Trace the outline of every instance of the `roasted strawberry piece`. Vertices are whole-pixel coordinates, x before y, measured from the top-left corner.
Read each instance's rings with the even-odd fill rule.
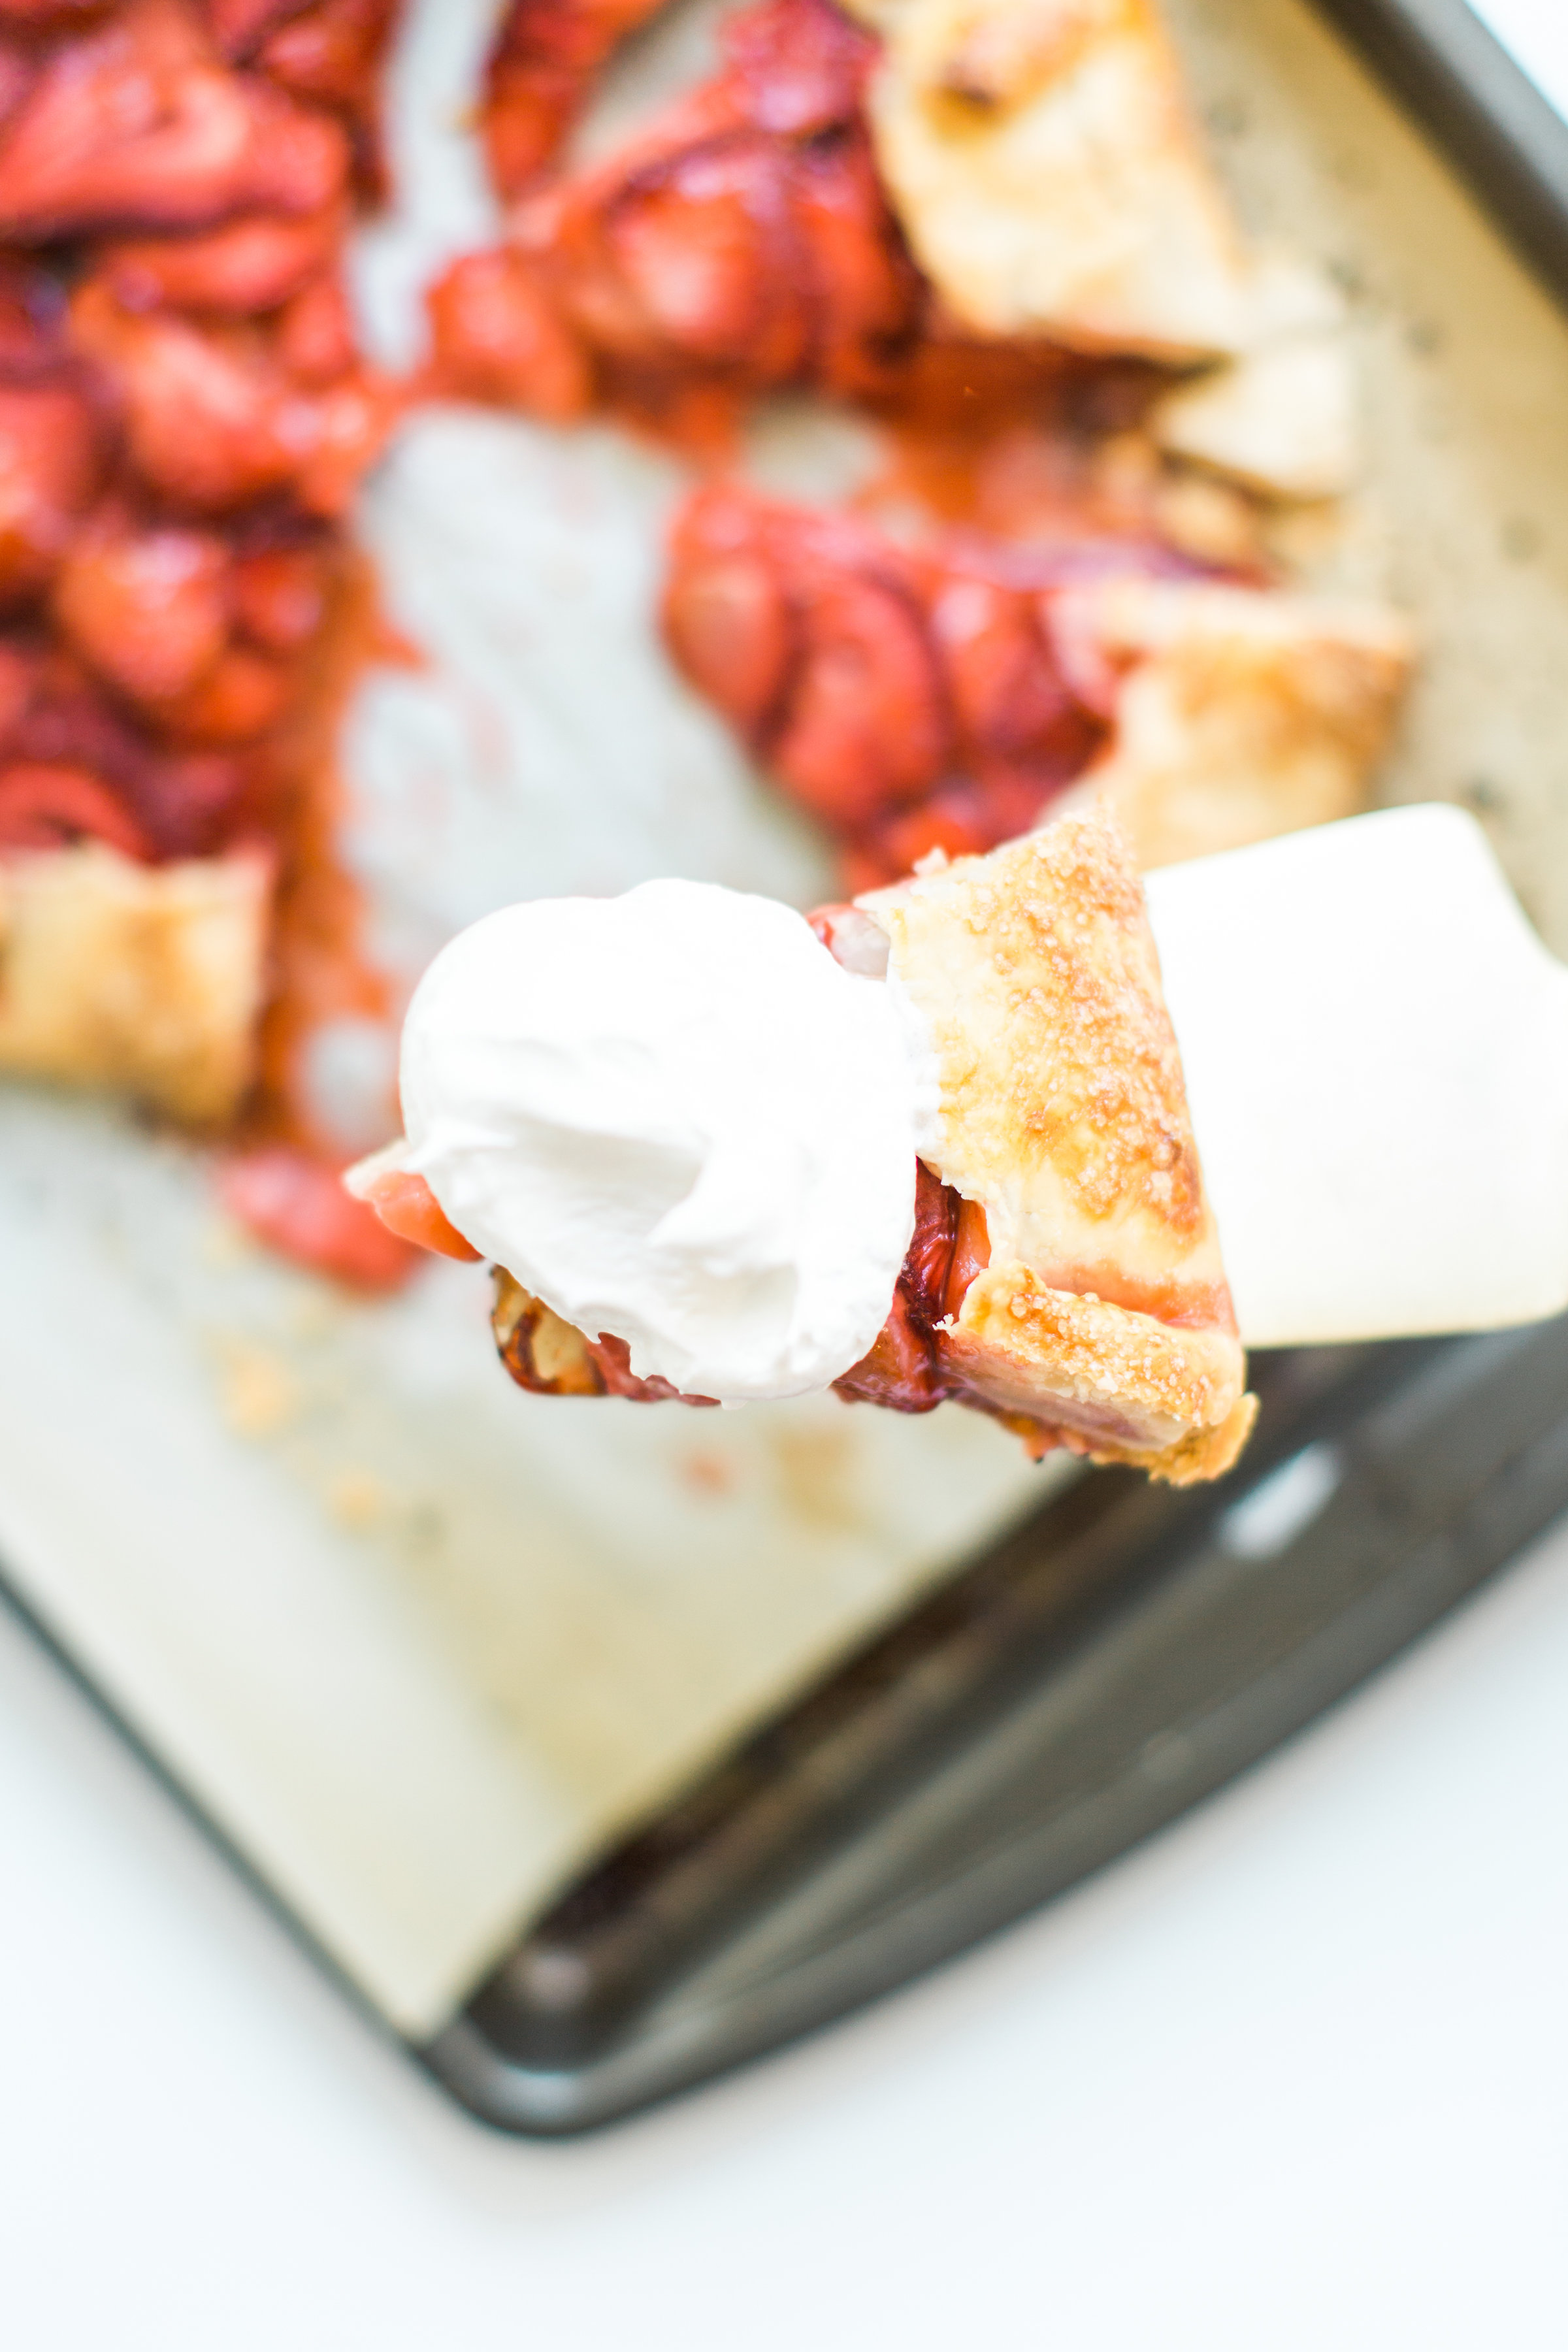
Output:
[[[922,1162],[917,1164],[915,1225],[889,1319],[869,1354],[834,1385],[842,1396],[907,1412],[930,1412],[952,1391],[938,1363],[935,1328],[946,1311],[945,1300],[961,1205],[958,1197]]]
[[[247,324],[201,324],[162,311],[144,316],[122,309],[104,284],[89,282],[73,302],[73,331],[78,347],[95,362],[121,401],[129,457],[141,478],[163,497],[198,513],[219,513],[286,490],[310,514],[341,514],[360,478],[377,456],[397,412],[398,396],[389,383],[359,369],[318,389],[302,383],[288,368],[278,340]]]
[[[893,352],[917,331],[922,292],[879,193],[858,108],[874,44],[823,0],[767,0],[724,26],[722,69],[606,163],[534,194],[515,212],[507,272],[462,287],[459,265],[431,302],[440,375],[452,388],[494,398],[503,380],[496,362],[507,307],[518,316],[524,345],[554,351],[563,332],[574,340],[603,397],[666,421],[701,386],[736,397],[795,383],[862,393],[879,383]],[[531,404],[528,365],[513,376],[519,403]],[[498,306],[489,313],[479,297],[482,284]]]
[[[732,717],[791,793],[826,820],[858,832],[883,811],[930,791],[944,770],[949,731],[942,684],[921,604],[920,570],[898,548],[853,519],[791,509],[721,485],[695,494],[677,521],[663,616],[670,648],[694,682]]]
[[[676,521],[663,610],[667,642],[686,676],[731,719],[784,789],[838,834],[849,848],[857,888],[903,874],[928,852],[980,853],[1029,827],[1051,795],[1081,773],[1103,744],[1106,725],[1073,685],[1052,631],[1054,573],[1074,575],[1088,557],[1082,542],[1053,554],[956,540],[908,549],[860,519],[786,506],[731,485],[696,492]]]
[[[0,234],[18,242],[39,242],[122,228],[193,227],[216,224],[244,211],[317,214],[341,193],[348,173],[348,146],[341,126],[319,111],[299,106],[266,79],[225,69],[195,11],[179,0],[135,0],[108,22],[51,49],[0,138]]]
[[[397,1289],[408,1279],[420,1261],[419,1250],[390,1231],[371,1209],[344,1192],[338,1169],[289,1146],[270,1146],[234,1157],[224,1164],[219,1180],[220,1195],[230,1213],[269,1246],[302,1265],[355,1288],[374,1293]]]
[[[654,14],[662,0],[510,0],[489,55],[480,121],[492,176],[504,196],[520,194],[552,158],[600,70],[622,38]]]
[[[763,4],[731,16],[722,26],[719,41],[726,72],[719,79],[742,97],[747,117],[760,128],[791,138],[808,139],[848,124],[857,115],[879,50],[877,42],[827,0],[763,0]]]
[[[868,1356],[832,1384],[837,1393],[847,1402],[868,1403],[909,1414],[929,1413],[953,1393],[952,1384],[945,1379],[928,1335],[914,1323],[901,1282],[883,1328]]]
[[[226,61],[235,64],[247,62],[267,37],[290,19],[300,16],[310,5],[310,0],[204,0],[203,12],[218,50]]]
[[[0,753],[9,749],[34,694],[37,670],[37,652],[15,641],[0,643]]]
[[[984,782],[974,776],[949,775],[918,803],[884,812],[848,842],[845,878],[856,890],[876,887],[890,877],[908,873],[935,852],[948,857],[980,853],[1028,829],[1040,814],[1040,789],[1026,778],[1008,782],[994,778]]]
[[[20,696],[10,696],[0,746],[5,761],[31,770],[90,777],[110,793],[133,827],[141,853],[154,860],[205,856],[229,841],[241,821],[248,780],[245,764],[228,754],[176,748],[64,655],[51,649],[20,660],[26,684]],[[17,658],[5,667],[9,688]],[[114,845],[126,848],[119,835],[105,834]]]
[[[294,682],[288,666],[229,640],[234,614],[232,567],[223,541],[174,527],[132,533],[83,534],[62,571],[54,608],[64,635],[104,682],[133,705],[160,739],[177,744],[229,745],[253,742],[279,721],[291,700]]]
[[[953,1211],[953,1234],[939,1313],[931,1318],[930,1327],[934,1337],[939,1324],[960,1314],[972,1283],[989,1266],[992,1255],[985,1210],[979,1201],[965,1199],[943,1186]],[[931,1172],[922,1169],[922,1178]]]
[[[120,239],[99,249],[98,272],[120,305],[133,311],[165,308],[240,317],[272,311],[302,291],[333,265],[347,225],[344,211],[334,205],[313,216],[286,219],[256,215],[202,233]]]
[[[374,112],[377,75],[397,10],[385,0],[316,0],[316,4],[289,13],[265,36],[254,52],[256,66],[275,82],[302,97],[350,112]]]
[[[703,139],[751,129],[797,141],[848,122],[857,113],[877,44],[825,0],[766,0],[729,18],[720,29],[721,71],[645,130],[609,173],[635,169],[658,156],[671,158]],[[550,155],[587,84],[621,38],[652,14],[658,0],[512,0],[491,51],[482,119],[502,193],[514,194]]]
[[[141,709],[163,733],[181,742],[224,744],[253,741],[279,720],[290,698],[291,675],[279,662],[229,642],[236,612],[233,562],[225,541],[212,534],[171,526],[137,530],[113,520],[80,535],[61,572],[53,604],[65,635],[102,679]]]
[[[54,611],[68,640],[103,679],[133,701],[154,710],[185,698],[216,667],[229,632],[229,554],[222,541],[209,533],[177,528],[136,529],[112,518],[79,534],[62,569],[54,599]]]
[[[816,815],[849,832],[861,832],[887,809],[929,792],[942,772],[949,738],[941,682],[919,597],[919,573],[895,549],[851,520],[797,512],[725,488],[697,493],[677,523],[665,613],[666,634],[678,661],[741,727],[784,786]]]
[[[47,851],[85,841],[97,841],[140,863],[152,857],[152,844],[122,799],[86,769],[25,761],[0,766],[0,851]]]
[[[68,362],[67,289],[58,273],[26,256],[0,250],[0,379],[12,382],[37,381],[42,376],[58,377]]]
[[[385,194],[385,174],[381,139],[381,71],[398,16],[400,0],[317,0],[317,5],[282,11],[286,19],[265,36],[254,54],[254,67],[284,90],[335,110],[344,123],[353,146],[355,173],[363,194],[375,201]]]
[[[405,405],[405,394],[391,379],[360,368],[328,385],[310,399],[290,402],[280,421],[280,435],[291,447],[295,460],[293,488],[300,509],[308,515],[336,520],[345,515],[363,478],[379,458]]]
[[[593,395],[594,371],[588,352],[521,258],[504,247],[462,256],[431,290],[428,299],[434,341],[443,372],[450,374],[454,387],[468,398],[522,410],[552,422],[569,422],[585,412]]]
[[[814,335],[812,376],[828,394],[875,399],[887,394],[907,359],[923,303],[922,290],[891,226],[868,145],[855,123],[824,132],[794,152],[792,178],[795,223],[801,243]]]
[[[868,576],[808,579],[799,604],[800,648],[789,709],[767,746],[770,761],[784,788],[814,814],[854,832],[888,806],[913,799],[931,788],[942,768],[947,735],[939,677],[918,605],[892,585]]]
[[[663,607],[664,631],[671,651],[685,674],[753,742],[763,741],[782,697],[795,657],[796,621],[784,572],[764,548],[746,543],[744,509],[741,518],[741,535],[729,544],[718,499],[691,505],[677,533]],[[700,528],[710,515],[719,528]]]
[[[481,1255],[451,1225],[425,1177],[386,1162],[386,1155],[374,1155],[344,1172],[343,1183],[352,1195],[370,1207],[385,1228],[420,1249],[463,1263],[479,1263]]]
[[[1025,756],[1076,712],[1077,706],[1059,672],[1035,600],[984,578],[958,577],[938,591],[931,604],[931,624],[942,657],[957,720],[968,740],[1005,756]]]
[[[354,371],[358,355],[352,316],[342,278],[335,275],[318,278],[291,299],[278,320],[277,352],[281,364],[297,383],[321,387],[345,379]]]
[[[744,134],[671,158],[662,168],[647,168],[597,215],[596,279],[583,288],[563,287],[569,310],[610,352],[634,361],[679,357],[719,368],[742,369],[763,383],[787,382],[803,371],[808,349],[809,322],[793,233],[788,159],[775,142]]]
[[[341,118],[353,148],[355,174],[363,193],[375,199],[384,193],[380,140],[380,71],[398,18],[400,0],[202,0],[203,14],[217,51],[229,65],[245,67],[301,100],[331,109]]]
[[[279,722],[292,700],[294,681],[287,667],[243,648],[227,648],[209,673],[178,702],[165,707],[161,716],[165,731],[181,742],[212,746],[253,744]]]
[[[97,487],[102,462],[100,436],[90,405],[81,393],[60,385],[0,383],[0,606],[13,608],[34,598],[47,585]]]
[[[37,44],[15,37],[14,27],[0,17],[0,139],[22,112],[37,84],[40,68]]]
[[[275,653],[291,653],[309,644],[321,627],[328,604],[324,551],[310,545],[274,545],[237,555],[231,574],[235,612],[239,629],[258,646]]]
[[[52,30],[81,26],[106,14],[114,0],[0,0],[0,25],[27,28],[47,27]]]
[[[295,454],[279,430],[279,408],[287,387],[263,343],[243,329],[201,329],[164,312],[144,317],[121,310],[103,288],[89,285],[73,306],[78,345],[100,365],[121,401],[129,455],[138,473],[159,492],[196,510],[220,511],[286,488],[296,470]]]

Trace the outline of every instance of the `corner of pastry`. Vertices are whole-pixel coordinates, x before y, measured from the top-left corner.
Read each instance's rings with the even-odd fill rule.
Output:
[[[1152,1317],[1100,1299],[1047,1287],[1022,1265],[990,1268],[976,1276],[942,1345],[951,1372],[1037,1454],[1062,1447],[1097,1462],[1135,1467],[1165,1483],[1181,1486],[1214,1479],[1233,1466],[1252,1430],[1257,1401],[1245,1391],[1245,1360],[1234,1334],[1167,1327]]]
[[[1233,354],[1246,344],[1247,275],[1241,242],[1190,113],[1178,60],[1153,0],[907,0],[879,13],[887,35],[887,53],[870,90],[870,119],[880,173],[915,256],[959,321],[983,335],[1030,337],[1181,363]]]
[[[1259,257],[1249,280],[1245,345],[1234,359],[1177,386],[1157,402],[1150,420],[1152,437],[1166,453],[1272,500],[1309,504],[1345,497],[1355,488],[1363,462],[1358,391],[1348,318],[1341,297],[1324,276],[1293,257],[1276,253]]]
[[[0,857],[0,1070],[74,1086],[117,1090],[184,1126],[212,1128],[231,1118],[253,1076],[256,1026],[263,1001],[272,868],[265,855],[247,852],[153,866],[138,864],[100,842]]]
[[[932,1338],[943,1386],[1015,1427],[1035,1453],[1058,1445],[1179,1484],[1219,1475],[1240,1453],[1256,1411],[1188,1112],[1177,1043],[1162,995],[1156,951],[1131,852],[1110,810],[1093,803],[987,856],[958,859],[856,903],[887,937],[889,982],[901,991],[931,1047],[933,1105],[921,1154],[940,1184],[961,1197],[968,1226],[966,1279],[948,1283]]]
[[[1111,678],[1115,730],[1110,751],[1078,789],[1111,807],[1144,871],[1357,814],[1368,805],[1374,769],[1388,745],[1415,662],[1415,641],[1410,624],[1386,606],[1221,585],[1119,578],[1068,593],[1058,603],[1056,625],[1070,656]]]

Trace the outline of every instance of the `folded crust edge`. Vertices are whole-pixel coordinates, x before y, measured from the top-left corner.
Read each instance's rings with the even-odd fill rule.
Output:
[[[1224,1474],[1239,1455],[1256,1419],[1257,1402],[1245,1392],[1246,1358],[1238,1339],[1221,1330],[1177,1327],[1094,1297],[1049,1289],[1021,1263],[989,1266],[972,1281],[960,1313],[942,1331],[943,1365],[1029,1442],[1044,1437],[1099,1463],[1125,1463],[1174,1486],[1210,1480]]]

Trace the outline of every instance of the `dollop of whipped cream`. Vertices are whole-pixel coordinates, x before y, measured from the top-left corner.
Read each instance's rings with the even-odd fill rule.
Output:
[[[416,991],[404,1028],[400,1080],[407,1140],[398,1163],[424,1177],[456,1229],[578,1329],[626,1341],[633,1372],[724,1403],[785,1397],[823,1389],[867,1353],[886,1318],[913,1227],[916,1090],[903,1024],[884,982],[843,970],[799,915],[777,902],[702,883],[662,879],[612,899],[543,899],[502,909],[459,935],[436,959]]]

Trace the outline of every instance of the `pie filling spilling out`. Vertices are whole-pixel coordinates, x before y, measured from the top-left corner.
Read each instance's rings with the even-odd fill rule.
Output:
[[[948,971],[975,893],[1016,908],[1011,955],[1070,835],[1037,854],[1029,829],[1098,798],[1147,866],[1344,814],[1363,804],[1413,661],[1396,616],[1291,593],[1269,551],[1281,511],[1349,491],[1356,475],[1353,388],[1338,299],[1309,270],[1245,248],[1194,129],[1175,59],[1152,0],[763,0],[723,19],[716,69],[597,161],[577,162],[569,137],[616,45],[654,13],[649,0],[510,0],[487,63],[476,125],[507,211],[500,242],[458,258],[428,291],[432,353],[415,380],[391,381],[360,354],[343,288],[344,238],[384,186],[377,98],[398,0],[0,0],[0,1070],[112,1089],[224,1146],[227,1202],[272,1246],[366,1287],[401,1280],[431,1234],[417,1199],[405,1242],[346,1197],[300,1073],[311,1026],[340,1013],[385,1018],[391,992],[360,951],[357,899],[334,855],[333,738],[346,695],[374,645],[374,594],[344,517],[394,425],[419,398],[469,398],[559,425],[607,417],[683,455],[694,477],[668,547],[661,625],[673,665],[729,721],[763,772],[838,844],[860,949],[871,926],[913,970]],[[1170,1465],[1217,1460],[1243,1419],[1239,1364],[1198,1220],[1177,1252],[1187,1279],[1047,1248],[1001,1175],[961,1178],[940,1154],[924,1164],[917,1233],[888,1330],[849,1381],[909,1411],[960,1392],[1054,1442]],[[742,478],[740,427],[760,400],[785,392],[854,409],[879,436],[884,470],[850,508],[830,512],[762,496]],[[614,1340],[585,1341],[510,1293],[500,1321],[512,1369],[541,1386],[636,1390]],[[1145,973],[1149,1017],[1118,1032],[1148,1136],[1142,1219],[1169,1178],[1167,1242],[1182,1232],[1179,1084],[1157,1110],[1157,992]],[[1081,966],[1134,985],[1142,930],[1123,907]],[[1121,908],[1109,850],[1094,889]]]
[[[1244,1445],[1256,1411],[1201,1171],[1138,872],[1115,818],[1094,803],[984,856],[929,860],[921,875],[815,918],[823,945],[851,971],[896,981],[931,1043],[939,1106],[919,1161],[914,1231],[884,1326],[869,1352],[833,1384],[840,1397],[918,1414],[952,1399],[997,1418],[1037,1457],[1059,1447],[1183,1484],[1220,1475]],[[499,1268],[493,1329],[511,1377],[537,1393],[667,1401],[678,1393],[666,1380],[638,1380],[618,1337],[581,1333]],[[408,1178],[401,1177],[391,1213],[406,1216]]]

